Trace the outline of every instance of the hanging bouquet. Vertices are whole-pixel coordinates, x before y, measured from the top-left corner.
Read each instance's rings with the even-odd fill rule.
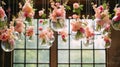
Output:
[[[58,31],[65,27],[65,21],[66,13],[64,5],[62,5],[58,2],[56,2],[56,3],[52,1],[51,4],[52,10],[50,10],[50,16],[49,16],[52,23],[51,24],[52,29],[56,31]]]
[[[94,32],[92,28],[88,27],[86,27],[85,30],[85,35],[86,39],[85,42],[86,40],[85,46],[89,45],[89,44],[93,43]]]
[[[7,27],[2,30],[0,30],[0,40],[2,41],[1,44],[3,50],[7,52],[12,51],[14,48],[15,41],[15,37],[13,33],[14,33],[14,26],[9,25],[11,26],[9,28]]]
[[[71,22],[72,30],[72,32],[75,32],[71,34],[74,34],[76,40],[80,39],[84,37],[85,31],[84,26],[83,26],[81,21],[73,21],[75,22]]]
[[[7,18],[5,12],[1,6],[0,8],[0,30],[4,29],[5,26],[7,26]]]
[[[103,39],[105,43],[104,47],[107,48],[109,48],[111,45],[111,39],[109,34],[107,34],[103,36]]]
[[[107,4],[104,3],[104,4],[97,7],[97,5],[93,5],[93,8],[95,12],[95,16],[94,14],[96,25],[96,30],[99,31],[103,28],[105,28],[103,27],[107,24],[110,24],[111,22],[109,14],[109,10]]]
[[[117,7],[114,8],[115,14],[115,15],[112,19],[112,25],[115,30],[120,30],[120,7],[115,6]]]
[[[34,16],[34,13],[33,4],[30,4],[33,2],[30,0],[26,0],[26,1],[23,7],[22,8],[22,12],[23,16],[25,19],[25,21],[27,21],[29,25],[32,25],[32,20]]]
[[[39,31],[40,29],[39,38],[41,41],[40,45],[44,45],[53,43],[54,39],[55,39],[54,36],[54,32],[49,28],[48,28],[44,30],[43,31],[41,27],[40,26]]]
[[[61,37],[64,42],[68,41],[67,40],[67,38],[68,34],[66,30],[63,30],[59,31],[58,35],[59,33]]]
[[[26,36],[30,37],[29,38],[29,40],[32,40],[32,36],[34,35],[34,26],[29,26],[28,28],[27,26],[26,32]]]

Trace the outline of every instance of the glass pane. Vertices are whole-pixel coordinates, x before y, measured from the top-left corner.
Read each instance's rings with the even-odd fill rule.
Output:
[[[36,50],[26,50],[26,62],[36,62],[37,60],[37,54]]]
[[[38,67],[49,67],[49,64],[39,64]]]
[[[26,64],[26,67],[36,67],[36,64]]]
[[[82,41],[82,49],[93,49],[93,40],[90,44],[86,44],[86,41],[85,37]]]
[[[34,32],[37,33],[37,20],[39,19],[35,19],[33,20],[34,28]]]
[[[67,64],[58,64],[58,67],[69,67],[69,65]]]
[[[96,50],[95,53],[95,62],[98,63],[105,63],[106,60],[104,59],[106,59],[105,55],[105,51],[103,50]]]
[[[39,63],[49,63],[49,50],[39,50],[39,52],[38,59],[39,57],[38,61],[39,59]]]
[[[79,64],[71,64],[70,67],[81,67],[81,65]]]
[[[38,36],[34,35],[32,36],[32,40],[29,40],[28,36],[26,42],[26,47],[29,48],[37,48],[37,37]]]
[[[15,48],[24,48],[25,41],[23,37],[23,40],[16,40],[15,43]]]
[[[14,50],[14,62],[24,62],[24,50]]]
[[[83,61],[83,63],[93,63],[93,51],[91,50],[83,50],[82,53],[83,53],[82,57]]]
[[[93,64],[83,64],[83,66],[81,67],[93,67]]]
[[[68,50],[59,50],[58,53],[58,63],[68,63]]]
[[[76,40],[71,37],[73,36],[69,37],[71,38],[70,41],[70,49],[80,49],[81,47],[81,41],[80,40]]]
[[[106,67],[106,65],[104,64],[100,64],[102,65],[95,65],[95,67]]]
[[[73,63],[80,63],[81,61],[81,51],[79,50],[71,50],[70,53],[70,62]]]
[[[58,36],[58,49],[68,49],[68,45],[69,47],[68,43],[68,41],[69,43],[68,38],[66,38],[67,42],[62,41],[61,36]]]
[[[12,67],[24,67],[24,64],[14,64],[14,66]]]
[[[94,42],[95,48],[96,49],[105,49],[103,40],[101,35],[96,35],[95,38]]]

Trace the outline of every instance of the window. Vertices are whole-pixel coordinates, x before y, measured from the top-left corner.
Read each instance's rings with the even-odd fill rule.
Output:
[[[106,49],[104,49],[104,48],[100,42],[100,38],[101,34],[100,35],[97,31],[94,38],[94,42],[90,44],[87,48],[84,44],[84,40],[77,41],[73,39],[73,36],[72,38],[70,27],[71,29],[70,22],[73,20],[71,19],[66,19],[67,25],[67,30],[69,33],[69,35],[67,39],[67,42],[63,42],[60,37],[59,34],[57,38],[58,38],[56,44],[52,45],[51,49],[53,48],[52,52],[55,48],[56,49],[56,53],[55,51],[54,54],[57,58],[53,58],[55,57],[52,55],[50,54],[52,54],[50,49],[45,47],[41,47],[39,44],[38,33],[39,35],[38,28],[38,27],[42,25],[40,24],[39,23],[39,19],[34,19],[35,29],[36,35],[32,38],[34,38],[32,42],[27,40],[29,39],[26,37],[22,37],[23,39],[22,41],[18,41],[17,40],[16,45],[13,56],[13,67],[50,67],[51,63],[54,64],[55,64],[59,67],[106,67]],[[95,23],[90,19],[88,19],[89,23]],[[49,23],[47,24],[42,27],[46,27],[50,24]],[[56,60],[56,62],[51,62],[52,59]],[[49,20],[47,21],[49,22]]]

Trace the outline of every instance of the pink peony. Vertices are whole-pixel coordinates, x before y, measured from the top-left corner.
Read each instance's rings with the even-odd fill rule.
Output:
[[[113,19],[115,22],[118,21],[120,21],[120,16],[114,16]]]
[[[98,8],[101,13],[104,9],[102,5],[101,4]]]
[[[4,18],[5,16],[5,12],[1,6],[0,8],[0,18]]]
[[[8,33],[7,32],[3,32],[0,36],[0,40],[5,41],[7,41],[10,37]]]
[[[74,9],[78,9],[80,7],[78,3],[74,3],[73,6]]]

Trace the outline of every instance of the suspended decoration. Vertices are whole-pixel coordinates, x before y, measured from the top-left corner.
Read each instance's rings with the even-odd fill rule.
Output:
[[[112,25],[115,30],[120,30],[120,6],[119,8],[117,4],[115,8],[114,7],[115,15],[112,19]]]
[[[50,21],[45,20],[47,15],[45,13],[46,8],[42,8],[42,10],[39,10],[38,14],[42,19],[39,20],[39,24],[40,23],[44,25],[48,23],[49,22],[49,27],[46,27],[44,30],[42,26],[40,26],[38,30],[39,34],[38,35],[39,41],[39,45],[47,47],[51,47],[53,43],[55,40],[54,32],[57,32],[60,36],[62,40],[62,41],[66,42],[67,40],[68,33],[66,27],[67,26],[66,21],[66,14],[67,10],[69,10],[73,9],[73,15],[68,18],[73,20],[69,23],[71,27],[70,35],[71,35],[73,39],[78,40],[83,40],[84,45],[87,46],[88,46],[94,42],[94,36],[96,33],[94,32],[100,32],[102,35],[101,39],[102,38],[104,42],[104,46],[105,48],[109,48],[111,45],[112,40],[111,37],[111,27],[112,27],[116,30],[120,30],[120,20],[119,16],[120,12],[120,7],[116,6],[114,10],[115,12],[115,16],[114,16],[111,21],[109,14],[110,16],[109,11],[108,4],[103,3],[102,5],[98,6],[97,5],[92,3],[92,6],[94,10],[95,14],[94,17],[96,18],[89,20],[95,21],[95,30],[92,24],[90,24],[88,19],[89,17],[89,15],[86,17],[80,13],[83,9],[84,6],[82,4],[78,3],[77,2],[73,3],[73,7],[68,6],[67,4],[68,0],[67,0],[63,3],[62,4],[60,0],[58,0],[55,2],[52,0],[50,0],[50,4],[51,8],[49,10],[49,18],[48,18]],[[19,4],[21,9],[19,12],[17,17],[13,17],[12,21],[8,24],[7,20],[8,20],[4,10],[3,9],[1,5],[0,10],[0,34],[1,46],[4,51],[9,52],[13,50],[16,41],[20,41],[20,42],[25,39],[21,39],[25,36],[29,39],[26,39],[32,42],[33,38],[34,34],[35,36],[34,27],[33,18],[35,13],[35,9],[33,8],[33,4],[32,0],[25,0],[25,4],[23,6],[20,4]]]

